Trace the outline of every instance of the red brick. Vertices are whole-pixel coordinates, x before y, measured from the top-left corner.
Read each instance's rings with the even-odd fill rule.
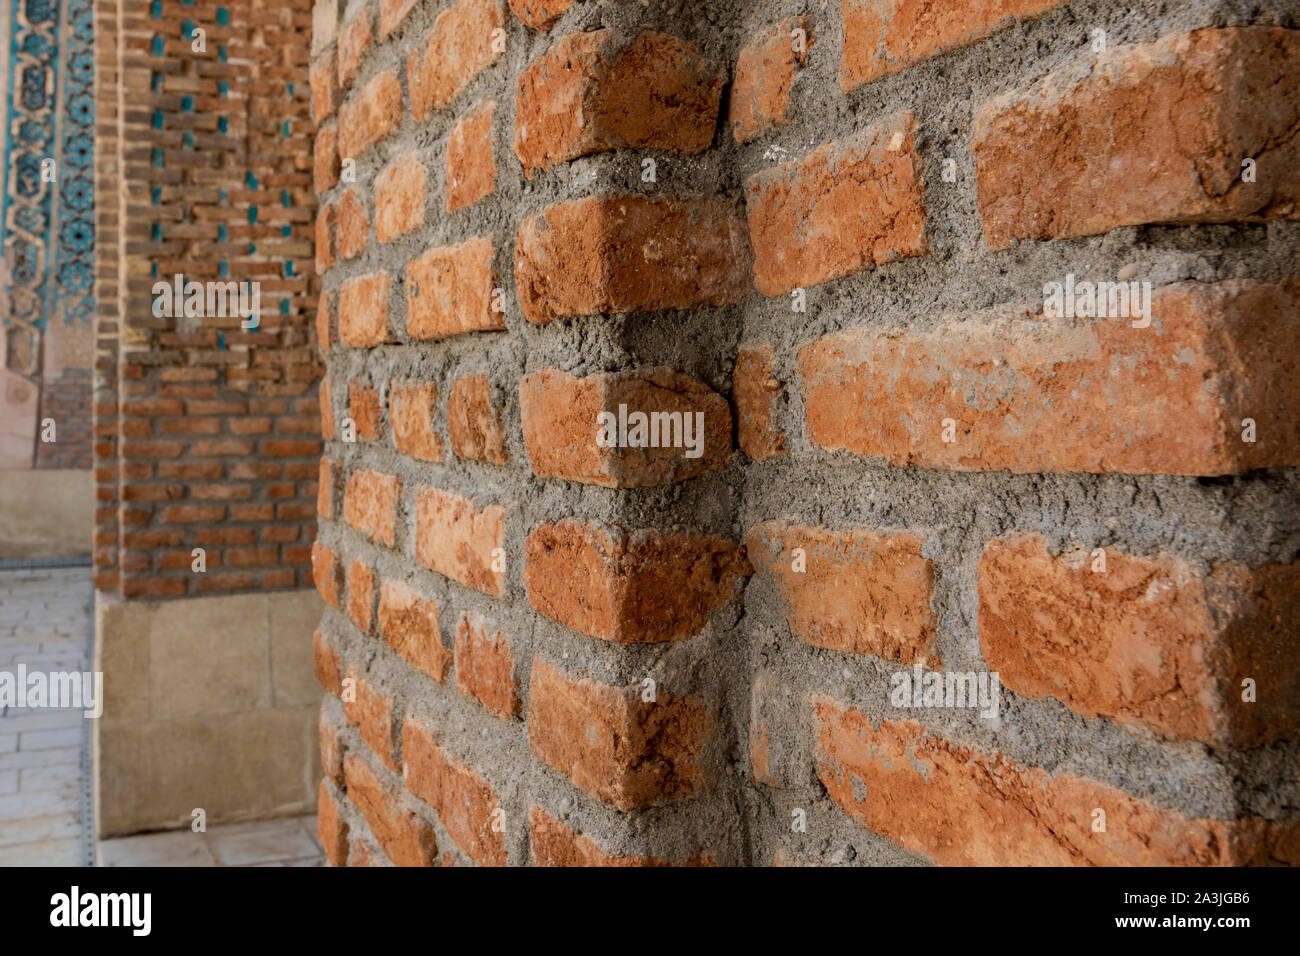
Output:
[[[715,864],[712,858],[704,854],[699,854],[684,863],[677,864],[649,855],[619,856],[608,852],[591,839],[578,833],[536,806],[531,806],[529,812],[530,842],[532,853],[532,865],[562,867],[626,867],[711,866]]]
[[[341,733],[342,723],[334,715],[334,708],[324,705],[319,709],[318,728],[321,762],[325,777],[340,787],[344,785],[343,761],[347,748]],[[339,690],[341,686],[336,664],[334,676],[335,683],[334,690]]]
[[[681,640],[701,632],[713,612],[729,602],[750,570],[741,548],[714,536],[641,530],[632,532],[567,522],[540,525],[527,537],[525,577],[530,604],[541,614],[589,636],[624,644]]]
[[[717,67],[706,62],[691,43],[662,33],[642,33],[626,44],[611,29],[567,35],[529,65],[518,77],[514,149],[527,175],[585,155],[622,148],[653,149],[692,154],[706,151],[714,136],[723,82]]]
[[[388,341],[390,335],[389,328],[388,303],[390,284],[389,273],[379,272],[350,278],[343,283],[339,298],[339,340],[342,345],[352,347],[374,347]]]
[[[370,633],[373,622],[375,595],[375,577],[373,569],[359,561],[353,561],[348,569],[347,580],[348,587],[347,612],[352,621],[365,633]]]
[[[447,145],[445,202],[448,213],[471,205],[494,192],[496,171],[492,133],[495,101],[488,102],[477,105],[463,116],[452,128]]]
[[[723,466],[731,454],[731,417],[728,403],[704,384],[664,367],[643,373],[599,374],[580,379],[552,368],[524,377],[520,383],[520,406],[524,440],[534,474],[613,487],[647,487],[675,483]],[[628,438],[635,438],[630,419],[635,412],[650,417],[642,429],[644,441],[667,447],[601,447],[602,413],[610,413],[619,421],[625,412],[629,419]],[[699,457],[687,457],[683,431],[688,420]],[[698,414],[702,414],[703,429],[697,429]],[[678,416],[675,424],[668,416]]]
[[[401,124],[403,108],[401,85],[396,68],[377,74],[367,82],[359,94],[342,105],[339,117],[339,151],[343,159],[359,157],[366,149],[390,135]]]
[[[749,37],[739,55],[729,101],[729,115],[735,142],[745,143],[774,128],[787,122],[792,87],[814,41],[809,18],[799,16],[788,18]]]
[[[337,234],[337,213],[336,204],[328,203],[321,205],[317,211],[315,223],[315,238],[314,247],[316,272],[321,275],[334,265],[336,252],[335,250]]]
[[[403,481],[398,477],[379,473],[366,469],[358,469],[348,477],[345,488],[343,512],[346,523],[375,542],[391,547],[395,547],[396,537],[397,507]]]
[[[704,785],[700,760],[708,731],[708,720],[703,703],[697,698],[672,696],[659,689],[653,702],[644,701],[640,684],[615,688],[586,678],[572,680],[541,658],[534,659],[529,693],[528,732],[532,753],[593,796],[621,810],[637,809],[697,795]]]
[[[457,627],[455,641],[456,687],[459,692],[476,699],[491,712],[505,719],[519,717],[521,710],[518,686],[513,675],[513,663],[508,643],[499,629],[488,635],[489,628],[483,618],[464,612]]]
[[[322,847],[331,866],[347,866],[349,826],[341,821],[338,805],[334,798],[332,789],[327,781],[322,778],[318,790],[318,823],[317,832]]]
[[[749,179],[746,193],[750,234],[753,245],[755,286],[765,295],[774,296],[859,272],[873,265],[928,254],[920,161],[915,149],[915,118],[905,111],[890,116],[848,138],[825,145],[804,158],[757,173]]]
[[[159,513],[159,520],[165,523],[175,523],[216,522],[225,517],[226,511],[225,506],[213,505],[176,505],[163,508]]]
[[[840,72],[840,88],[846,92],[953,49],[971,44],[1018,22],[1034,19],[1052,8],[1063,5],[1066,0],[965,0],[959,5],[936,3],[931,0],[843,0],[844,40]]]
[[[322,378],[318,389],[320,398],[321,426],[321,435],[324,440],[332,440],[336,435],[336,425],[333,411],[332,398],[332,388],[329,378]]]
[[[341,165],[338,149],[338,132],[337,123],[332,121],[320,125],[317,129],[314,142],[313,182],[314,188],[318,193],[328,190],[338,183]]]
[[[357,727],[362,740],[391,769],[400,771],[401,764],[397,756],[397,750],[402,734],[402,722],[400,716],[394,717],[394,698],[375,689],[369,682],[350,671],[348,676],[352,681],[355,692],[350,699],[345,696],[343,702],[344,711],[348,722]]]
[[[1105,784],[1063,772],[1052,775],[1037,767],[1022,767],[1001,754],[987,754],[928,733],[916,721],[878,721],[833,700],[818,697],[814,702],[817,724],[817,773],[832,800],[861,824],[942,865],[1103,865],[1228,865],[1267,860],[1279,847],[1281,832],[1257,819],[1227,821],[1192,818],[1126,794]],[[1106,832],[1093,832],[1093,809],[1106,811]]]
[[[385,38],[404,22],[407,16],[419,0],[380,0],[380,38]]]
[[[773,351],[769,346],[743,348],[738,351],[733,376],[733,401],[737,426],[737,441],[740,448],[751,459],[761,461],[785,455],[785,435],[776,422],[780,407],[787,399],[782,385],[773,372]]]
[[[1080,82],[1073,73],[1056,72],[1023,93],[1014,92],[990,101],[976,114],[973,145],[980,216],[988,244],[998,250],[1018,239],[1046,239],[1094,235],[1122,226],[1147,223],[1211,223],[1300,218],[1300,139],[1293,134],[1300,119],[1300,32],[1288,28],[1206,29],[1098,54],[1091,73]],[[1257,160],[1257,182],[1241,182],[1243,158]],[[1257,109],[1241,109],[1244,102],[1256,103]]]
[[[924,538],[908,533],[879,533],[867,530],[832,531],[824,528],[769,522],[754,526],[747,538],[748,558],[773,578],[783,599],[790,629],[803,643],[847,653],[875,655],[886,660],[937,668],[941,665],[936,652],[932,562],[923,555]]]
[[[410,663],[439,682],[444,684],[453,656],[441,643],[436,602],[423,598],[402,582],[392,579],[387,579],[382,582],[378,615],[380,633],[388,644]]]
[[[442,457],[442,446],[440,438],[433,430],[437,387],[435,383],[406,386],[394,383],[390,391],[389,411],[395,447],[400,451],[417,458],[428,461],[440,461]]]
[[[458,457],[497,464],[507,464],[508,456],[504,442],[504,432],[498,408],[493,403],[492,390],[487,375],[460,376],[452,385],[448,403],[448,417],[449,435],[452,450]]]
[[[990,541],[979,563],[979,632],[985,660],[1007,688],[1033,699],[1055,698],[1077,713],[1140,724],[1165,737],[1198,740],[1216,747],[1249,747],[1295,737],[1300,728],[1300,640],[1293,623],[1300,619],[1300,564],[1270,564],[1252,570],[1235,563],[1217,563],[1207,574],[1200,565],[1163,553],[1149,559],[1106,548],[1103,557],[1081,547],[1053,555],[1039,535],[1022,534]],[[1243,703],[1241,681],[1248,676],[1257,680],[1258,701]]]
[[[498,799],[490,785],[472,768],[450,758],[437,742],[431,729],[414,719],[406,721],[402,748],[406,757],[404,775],[406,785],[410,792],[437,810],[438,819],[456,844],[480,866],[504,866],[507,860],[503,814],[498,812]]]
[[[478,508],[473,501],[453,493],[427,487],[420,490],[417,506],[416,533],[416,558],[422,565],[464,585],[491,595],[501,595],[504,578],[503,566],[505,510],[495,505]]]
[[[378,174],[375,180],[375,229],[378,242],[389,242],[424,225],[426,182],[426,171],[416,151],[403,154]]]
[[[316,321],[317,339],[318,346],[323,353],[329,350],[334,341],[332,334],[334,315],[337,305],[337,293],[322,293],[319,298]]]
[[[378,439],[381,429],[381,407],[378,389],[367,387],[356,381],[349,383],[349,414],[355,425],[357,437],[367,441],[374,441]]]
[[[358,15],[343,25],[339,33],[337,57],[338,61],[338,76],[340,87],[345,89],[351,86],[358,73],[362,58],[375,39],[370,14],[366,8],[362,7]]]
[[[344,763],[349,800],[357,807],[386,856],[397,866],[433,866],[438,852],[433,827],[411,808],[407,807],[392,786],[381,780],[359,754],[349,752]]]
[[[327,57],[320,59],[309,68],[313,121],[318,125],[327,117],[333,114],[338,107],[339,91],[336,74],[333,65],[333,58]]]
[[[318,591],[327,603],[336,609],[340,608],[340,592],[343,586],[343,567],[331,549],[318,539],[313,544],[311,553],[314,583]]]
[[[433,111],[446,107],[456,95],[504,52],[504,6],[501,0],[460,0],[455,6],[439,14],[432,29],[407,60],[408,82],[414,121],[423,122]]]
[[[719,199],[679,200],[626,195],[585,198],[556,205],[524,221],[518,229],[515,253],[516,286],[525,318],[542,325],[556,318],[644,310],[678,309],[738,303],[748,295],[752,257],[742,222],[731,204]]]
[[[509,0],[510,7],[517,17],[526,24],[535,29],[544,29],[548,27],[564,12],[573,4],[575,0]]]
[[[167,597],[184,595],[187,590],[186,580],[181,579],[148,577],[150,578],[126,578],[121,585],[124,596],[129,597]]]
[[[458,246],[432,248],[406,267],[407,333],[415,339],[438,339],[473,331],[505,330],[504,316],[493,309],[493,291],[495,284],[492,241],[487,237],[471,238]]]
[[[366,214],[363,202],[357,189],[351,188],[345,192],[339,203],[338,222],[338,257],[344,260],[353,258],[362,253],[366,245],[370,227]]]
[[[926,328],[889,331],[856,330],[823,338],[799,353],[809,440],[820,447],[903,465],[970,471],[1001,469],[1017,472],[1111,472],[1210,475],[1240,473],[1256,467],[1300,465],[1300,396],[1295,389],[1300,280],[1276,285],[1234,281],[1210,285],[1182,283],[1154,290],[1151,326],[1133,329],[1130,319],[1071,320],[1032,316],[1014,307],[948,318]],[[1257,420],[1257,442],[1242,441],[1241,418]],[[952,442],[944,442],[945,419],[952,421]]]

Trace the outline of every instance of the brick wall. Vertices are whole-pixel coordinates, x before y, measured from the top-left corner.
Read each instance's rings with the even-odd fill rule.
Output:
[[[321,708],[320,833],[334,864],[1239,864],[1300,862],[1300,648],[1299,393],[1296,384],[1300,26],[1289,4],[1061,2],[623,3],[586,0],[317,0],[312,35],[319,341],[326,360],[314,581],[328,605],[315,637]],[[1048,308],[1048,288],[1078,282],[1150,282],[1150,318]],[[597,427],[635,412],[682,413],[698,423],[699,447],[605,447]],[[966,707],[954,691],[997,686],[993,707]]]
[[[101,206],[99,358],[96,384],[97,586],[135,598],[308,586],[319,454],[317,383],[321,372],[313,337],[317,282],[311,259],[315,202],[311,179],[312,124],[306,71],[311,14],[306,0],[268,7],[245,0],[204,7],[175,0],[124,0],[100,14],[101,100],[101,178],[108,181]],[[196,283],[254,282],[261,292],[258,325],[249,328],[240,315],[177,315],[156,311],[155,283],[173,284],[175,275]],[[203,549],[206,571],[194,572],[195,549]]]

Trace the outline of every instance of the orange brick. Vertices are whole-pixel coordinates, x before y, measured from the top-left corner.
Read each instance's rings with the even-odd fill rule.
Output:
[[[627,195],[583,198],[553,206],[520,224],[515,251],[516,286],[525,318],[542,325],[560,317],[731,304],[743,300],[749,291],[752,258],[743,224],[730,202],[714,199],[684,201]]]
[[[915,119],[906,112],[892,115],[845,140],[828,144],[802,158],[750,176],[746,192],[749,227],[754,250],[754,282],[759,291],[771,297],[862,271],[872,265],[928,254],[919,156],[915,153]]]
[[[403,23],[407,16],[419,0],[381,0],[380,7],[380,37],[385,38],[399,26]]]
[[[377,690],[367,681],[348,672],[355,692],[351,697],[345,696],[343,702],[344,711],[348,722],[357,727],[361,738],[373,752],[379,756],[390,769],[399,770],[401,765],[396,753],[401,739],[402,723],[400,716],[394,716],[394,698]]]
[[[387,579],[382,582],[378,615],[380,632],[386,642],[411,664],[441,683],[445,681],[453,657],[441,643],[436,602],[421,597],[404,583],[393,579]]]
[[[1033,19],[1052,8],[1063,5],[1066,0],[966,0],[958,6],[937,4],[929,0],[843,0],[844,40],[840,72],[840,88],[847,92],[926,59],[959,47],[969,45],[1018,22]]]
[[[313,185],[317,192],[324,192],[338,183],[340,171],[340,158],[338,152],[338,128],[336,122],[331,121],[318,126],[314,140]]]
[[[332,398],[332,390],[329,378],[322,378],[319,387],[321,419],[321,434],[323,439],[330,440],[336,436],[336,425],[333,411]]]
[[[352,347],[374,347],[387,341],[389,337],[388,303],[390,284],[389,273],[381,272],[354,277],[343,282],[339,298],[339,340],[342,345]]]
[[[441,440],[433,430],[437,387],[435,383],[406,386],[395,383],[390,392],[390,417],[395,447],[400,451],[426,461],[440,461],[442,457]]]
[[[438,851],[432,826],[404,803],[392,786],[381,780],[360,755],[350,752],[345,759],[345,774],[349,799],[357,807],[386,856],[397,866],[433,866]]]
[[[924,539],[911,533],[884,534],[866,530],[833,531],[822,528],[770,522],[754,526],[747,538],[747,552],[754,565],[772,576],[781,594],[791,631],[804,643],[847,653],[870,654],[887,660],[936,668],[941,665],[935,650],[935,624],[932,562],[923,555]]]
[[[338,51],[337,53],[339,86],[344,89],[350,87],[358,72],[362,58],[375,39],[370,14],[366,8],[362,6],[359,15],[343,25],[339,33]]]
[[[804,348],[799,355],[809,440],[820,447],[905,465],[968,471],[1002,469],[1017,472],[1111,472],[1210,475],[1242,473],[1252,468],[1300,464],[1300,394],[1295,389],[1300,280],[1271,285],[1235,280],[1211,285],[1180,283],[1153,291],[1151,326],[1135,329],[1129,319],[1074,320],[1029,316],[1014,307],[946,319],[925,329],[875,332],[856,330],[824,338]],[[1242,418],[1257,421],[1257,441],[1242,441]]]
[[[323,704],[319,711],[318,728],[321,762],[326,779],[331,780],[339,787],[344,786],[343,761],[347,748],[341,733],[344,723],[336,715],[335,708]],[[336,689],[340,680],[336,662],[333,676]]]
[[[381,431],[381,408],[379,392],[374,388],[367,387],[355,381],[349,384],[349,415],[354,423],[357,437],[367,441],[377,441]]]
[[[496,173],[492,132],[495,101],[477,105],[454,125],[449,136],[447,149],[445,203],[449,213],[468,206],[493,193]]]
[[[416,558],[422,565],[464,585],[491,595],[502,594],[503,578],[505,509],[494,505],[479,509],[471,500],[449,492],[427,487],[420,490],[417,506],[416,533]]]
[[[490,238],[472,238],[459,246],[432,248],[406,267],[407,309],[407,333],[417,339],[438,339],[473,331],[504,330],[505,326],[503,314],[493,310],[493,248]]]
[[[509,4],[512,10],[519,19],[529,26],[535,29],[544,29],[548,27],[566,10],[573,4],[574,0],[509,0]]]
[[[340,607],[339,593],[343,586],[343,568],[332,550],[318,539],[313,544],[311,553],[314,583],[318,591],[326,602],[336,609]]]
[[[396,539],[396,512],[402,486],[401,478],[360,468],[348,477],[344,493],[344,519],[352,528],[389,547],[394,547]]]
[[[1219,563],[1207,574],[1198,565],[1164,553],[1148,559],[1107,548],[1100,554],[1079,547],[1053,556],[1039,535],[1022,534],[994,540],[987,545],[979,564],[979,632],[985,660],[1007,688],[1032,699],[1055,698],[1077,713],[1142,724],[1161,736],[1198,740],[1216,747],[1249,747],[1295,737],[1300,729],[1300,641],[1293,623],[1300,619],[1300,564],[1270,564],[1252,570],[1234,563]],[[1246,676],[1257,680],[1257,701],[1243,703],[1241,683]]]
[[[448,423],[451,448],[458,457],[497,464],[507,464],[508,456],[504,442],[504,431],[498,410],[493,403],[491,386],[486,375],[461,376],[453,383],[448,402]]]
[[[333,114],[337,108],[339,100],[339,90],[332,58],[327,56],[319,60],[309,68],[313,121],[318,125],[327,117]]]
[[[450,758],[438,744],[431,729],[413,718],[405,726],[403,748],[406,755],[405,782],[410,792],[434,807],[443,826],[459,847],[480,866],[505,866],[507,858],[502,814],[497,813],[498,799],[490,785],[472,768]]]
[[[641,33],[628,44],[621,43],[612,29],[567,35],[529,65],[518,77],[514,149],[527,175],[581,156],[621,148],[656,149],[688,154],[704,152],[714,137],[723,81],[716,67],[706,62],[691,43],[662,33]]]
[[[339,150],[343,159],[359,157],[366,149],[390,135],[401,124],[403,108],[401,84],[395,68],[377,75],[367,82],[359,94],[342,105],[339,117]]]
[[[518,687],[513,675],[513,663],[508,644],[500,630],[496,630],[489,636],[487,623],[480,617],[464,612],[457,627],[455,638],[456,687],[459,692],[476,699],[491,712],[505,719],[518,717],[521,711]]]
[[[416,122],[422,122],[436,110],[443,108],[480,73],[494,62],[505,50],[504,6],[501,0],[460,0],[455,6],[440,13],[423,42],[406,60],[413,116]]]
[[[529,812],[530,842],[532,853],[532,865],[564,867],[665,867],[677,865],[688,866],[710,866],[714,863],[711,857],[701,854],[679,865],[650,855],[620,856],[609,853],[588,837],[581,835],[536,806],[531,806]]]
[[[718,537],[678,533],[662,533],[649,529],[630,532],[568,522],[540,525],[527,537],[525,578],[530,602],[539,613],[589,636],[624,644],[679,640],[699,634],[714,611],[730,602],[750,569],[741,549]]]
[[[337,213],[336,204],[326,203],[318,208],[315,223],[315,238],[314,247],[316,272],[321,275],[335,263],[337,231]]]
[[[984,753],[929,733],[915,721],[878,721],[831,699],[814,699],[817,726],[817,773],[830,796],[849,816],[911,851],[925,855],[939,865],[1197,865],[1202,866],[1263,862],[1289,853],[1296,860],[1294,834],[1287,849],[1284,829],[1254,818],[1229,821],[1190,818],[1088,779],[1021,766],[1002,755]],[[1093,832],[1093,809],[1106,811],[1106,832]],[[990,832],[990,821],[996,821],[996,834]]]
[[[808,18],[800,16],[788,18],[749,37],[738,58],[729,103],[729,115],[735,142],[745,143],[787,121],[792,86],[807,57],[814,40]]]
[[[358,190],[353,188],[346,191],[339,203],[338,222],[338,254],[341,260],[351,259],[364,252],[371,226]]]
[[[773,373],[773,351],[769,346],[743,348],[738,351],[733,376],[733,401],[737,426],[737,440],[740,448],[749,458],[760,461],[785,455],[785,434],[777,425],[778,399],[783,403],[786,399],[782,384]]]
[[[990,101],[976,115],[973,146],[980,216],[986,240],[995,249],[1006,248],[1015,240],[1089,236],[1131,224],[1259,221],[1300,218],[1300,139],[1292,134],[1300,118],[1300,31],[1252,26],[1238,29],[1208,29],[1102,52],[1088,77],[1078,82],[1071,73],[1053,73],[1024,93],[1014,92]],[[1241,104],[1261,89],[1271,89],[1267,108],[1242,110]],[[1254,157],[1259,165],[1255,183],[1241,182],[1243,158]]]
[[[347,580],[348,587],[347,612],[352,621],[365,633],[370,633],[373,621],[375,594],[375,577],[373,569],[359,561],[353,561],[348,569]]]
[[[334,317],[337,306],[337,295],[333,293],[322,293],[319,298],[316,321],[317,339],[320,350],[326,353],[333,343],[333,329]]]
[[[375,221],[376,237],[379,242],[389,242],[424,225],[426,172],[417,152],[407,152],[398,157],[396,161],[382,170],[375,179]]]
[[[708,731],[708,720],[703,703],[696,698],[672,696],[659,689],[653,702],[643,701],[640,684],[616,688],[586,678],[572,680],[541,658],[534,659],[529,694],[528,730],[530,746],[536,757],[570,778],[575,785],[620,810],[637,809],[697,795],[704,784],[700,758]]]
[[[580,379],[552,368],[524,377],[520,383],[520,408],[525,444],[534,474],[613,487],[648,487],[680,482],[725,464],[731,453],[731,414],[726,401],[702,383],[665,367],[643,373],[599,374]],[[641,440],[647,447],[601,446],[610,440],[618,442],[625,437],[628,443]],[[605,431],[610,419],[611,415],[616,427]],[[685,441],[690,428],[690,447]]]
[[[326,780],[322,779],[318,789],[318,834],[321,845],[331,866],[347,866],[349,826],[341,821],[339,808],[333,794],[333,789]]]

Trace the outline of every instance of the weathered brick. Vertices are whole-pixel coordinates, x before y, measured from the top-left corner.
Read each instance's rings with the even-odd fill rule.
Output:
[[[677,864],[649,855],[622,856],[609,853],[588,837],[577,833],[562,822],[535,806],[531,806],[529,812],[530,843],[532,854],[532,865],[566,867],[636,867],[705,866],[713,865],[712,857],[700,853],[684,863]]]
[[[556,205],[524,221],[518,229],[514,263],[517,292],[525,318],[542,325],[560,317],[731,304],[743,300],[749,291],[752,257],[743,223],[730,203],[718,199],[680,200],[626,195],[584,198]]]
[[[343,670],[338,651],[319,629],[314,633],[313,644],[313,659],[314,673],[318,681],[325,690],[336,697],[342,697],[342,678]],[[329,602],[337,606],[337,602]]]
[[[747,553],[754,565],[771,575],[781,594],[791,631],[804,643],[847,653],[870,654],[887,660],[936,668],[941,665],[935,649],[932,562],[923,555],[924,538],[910,533],[880,533],[868,530],[833,531],[824,528],[771,522],[756,525],[747,536]]]
[[[786,163],[750,176],[747,187],[748,222],[754,251],[754,282],[760,293],[775,296],[859,272],[871,266],[928,253],[920,164],[915,148],[915,118],[904,111],[892,115],[843,140],[825,145],[802,159]]]
[[[480,237],[471,239],[457,246],[433,248],[407,265],[406,272],[407,313],[407,333],[415,339],[439,339],[467,332],[502,330],[506,328],[503,314],[493,308],[495,278],[493,270],[493,247],[490,238]]]
[[[1055,698],[1077,713],[1141,724],[1162,736],[1199,740],[1216,747],[1249,747],[1295,737],[1300,729],[1300,647],[1294,622],[1300,619],[1300,564],[1266,565],[1252,570],[1235,563],[1218,563],[1208,573],[1189,561],[1163,553],[1149,559],[1107,548],[1097,551],[1075,548],[1053,556],[1039,535],[1021,534],[989,541],[979,563],[979,632],[985,660],[1007,688],[1034,699]],[[1242,680],[1248,676],[1257,682],[1257,700],[1242,701]]]
[[[457,94],[505,51],[504,6],[501,0],[460,0],[455,6],[440,13],[422,45],[414,50],[407,59],[408,81],[414,120],[421,123],[436,110],[446,107]]]
[[[510,8],[521,21],[535,29],[544,29],[548,27],[566,10],[573,4],[575,0],[509,0]]]
[[[767,346],[743,348],[738,351],[733,376],[733,401],[737,426],[737,441],[740,448],[751,459],[760,461],[785,455],[785,436],[776,421],[779,408],[778,399],[783,403],[786,399],[784,388],[773,372],[773,350]]]
[[[681,640],[699,634],[714,611],[728,603],[751,570],[740,548],[716,536],[660,532],[649,529],[630,532],[567,521],[540,525],[527,537],[525,578],[530,603],[540,614],[590,636],[623,644]]]
[[[493,402],[491,385],[486,375],[461,376],[453,383],[448,402],[448,420],[449,436],[452,450],[458,457],[497,464],[507,464],[508,456],[504,442],[504,432],[499,412]]]
[[[366,441],[374,441],[378,439],[381,429],[381,404],[378,390],[354,381],[349,384],[349,416],[353,421],[357,437]]]
[[[335,249],[337,237],[337,205],[333,203],[321,204],[317,212],[314,230],[315,239],[314,244],[315,265],[317,273],[323,273],[333,266],[336,254]]]
[[[375,76],[365,84],[360,93],[342,105],[339,117],[339,150],[343,159],[359,157],[366,149],[390,135],[401,123],[403,103],[400,79],[395,68]]]
[[[731,454],[731,417],[728,403],[704,384],[671,369],[659,368],[642,373],[598,374],[581,379],[552,368],[524,377],[520,383],[520,409],[525,443],[533,474],[613,487],[645,487],[675,483],[723,466]],[[646,447],[601,446],[612,439],[616,443],[623,438],[646,442]],[[606,432],[604,413],[614,416],[615,428]],[[627,421],[626,436],[620,436],[622,421]],[[687,427],[693,448],[686,445]],[[639,413],[645,421],[631,417]]]
[[[472,768],[450,758],[437,742],[431,729],[415,719],[406,721],[403,744],[406,760],[404,773],[406,785],[410,792],[434,807],[443,826],[459,847],[478,864],[486,866],[504,866],[507,859],[504,829],[496,825],[498,800],[491,786]]]
[[[333,114],[338,107],[339,93],[337,78],[333,63],[333,58],[327,56],[319,60],[309,68],[313,121],[318,125],[327,117]]]
[[[536,757],[570,778],[577,787],[623,811],[698,795],[705,781],[700,761],[709,729],[708,719],[702,700],[690,697],[678,697],[658,689],[654,702],[643,701],[640,684],[614,688],[586,678],[572,680],[542,658],[534,659],[529,694],[528,730],[530,746]]]
[[[335,314],[337,310],[337,293],[322,293],[319,297],[316,322],[317,342],[322,353],[327,352],[334,342],[333,333]]]
[[[426,172],[417,152],[407,152],[398,157],[396,161],[382,170],[375,179],[375,229],[378,242],[389,242],[424,225]]]
[[[390,275],[384,271],[350,278],[343,283],[339,297],[339,341],[344,346],[370,348],[384,343],[390,338],[388,304],[390,285]]]
[[[338,151],[338,129],[336,121],[318,125],[314,142],[313,173],[313,184],[316,192],[324,192],[338,183],[340,171],[340,159]]]
[[[844,40],[840,71],[840,88],[847,92],[941,53],[974,43],[1013,24],[1035,18],[1055,7],[1063,5],[1066,0],[965,0],[957,6],[931,0],[843,0]]]
[[[814,702],[817,724],[817,773],[832,800],[857,822],[942,865],[1222,865],[1267,861],[1275,851],[1295,853],[1282,847],[1284,832],[1257,819],[1228,821],[1193,818],[1126,794],[1107,785],[1063,772],[1052,775],[1037,767],[1022,767],[1001,754],[987,754],[929,733],[916,721],[873,721],[865,715],[833,700],[818,697]],[[1106,811],[1106,831],[1093,831],[1094,808]]]
[[[369,634],[373,623],[375,592],[375,577],[373,569],[361,561],[353,561],[349,567],[347,577],[348,592],[347,603],[347,612],[352,621],[365,633]]]
[[[347,824],[342,822],[338,805],[335,799],[333,790],[328,781],[322,779],[319,786],[317,811],[318,821],[317,832],[322,847],[331,866],[347,866],[349,828]]]
[[[491,595],[501,595],[503,585],[505,510],[495,505],[478,508],[473,501],[453,493],[427,487],[420,490],[417,504],[416,533],[416,558],[422,565],[464,585]]]
[[[1068,69],[1053,73],[1027,91],[1009,93],[986,104],[976,115],[972,150],[976,163],[979,210],[986,240],[995,249],[1007,248],[1015,239],[1047,239],[1092,235],[1131,224],[1259,221],[1300,218],[1300,138],[1293,133],[1300,120],[1300,31],[1268,27],[1199,30],[1141,45],[1118,47],[1100,55],[1085,78]],[[1242,182],[1242,161],[1249,157],[1256,161],[1256,182]]]
[[[1300,280],[1271,285],[1237,280],[1209,285],[1181,283],[1154,290],[1151,326],[1136,329],[1129,319],[1076,320],[1036,317],[1012,308],[946,318],[935,324],[899,331],[852,331],[826,337],[802,349],[800,356],[809,440],[819,446],[902,465],[959,470],[1009,470],[1015,472],[1112,472],[1208,475],[1241,473],[1252,468],[1300,464],[1300,396],[1295,389]],[[1242,418],[1256,421],[1256,441],[1243,441]]]
[[[749,37],[739,55],[729,101],[729,113],[734,139],[739,143],[745,143],[786,122],[792,87],[814,41],[808,17],[797,16],[788,18]]]
[[[577,157],[620,148],[655,149],[691,154],[706,150],[714,137],[723,80],[716,67],[706,62],[691,43],[662,33],[642,33],[626,44],[610,29],[565,36],[524,70],[518,78],[514,149],[528,176]]]
[[[391,785],[380,779],[359,754],[349,753],[345,759],[345,771],[348,797],[360,812],[383,851],[392,862],[399,866],[432,866],[438,853],[433,827],[411,808],[407,807]]]
[[[411,664],[441,683],[445,681],[453,655],[442,645],[439,629],[436,602],[421,597],[407,585],[394,579],[387,579],[382,582],[378,615],[380,633],[386,642]]]
[[[399,770],[401,765],[397,755],[397,749],[401,739],[402,723],[400,716],[394,716],[394,698],[377,690],[368,680],[356,676],[355,672],[348,672],[355,692],[352,696],[344,696],[343,706],[347,721],[357,727],[361,738],[373,752],[379,756],[390,769]]]
[[[377,542],[393,548],[396,540],[396,512],[403,482],[399,477],[379,473],[366,469],[358,469],[350,474],[345,485],[343,512],[346,524]]]
[[[464,612],[456,629],[455,640],[456,685],[459,692],[476,699],[491,712],[506,719],[520,716],[521,706],[517,684],[513,675],[513,663],[508,643],[499,629],[488,635],[490,628],[481,617]]]
[[[369,10],[363,6],[355,17],[343,25],[339,35],[337,55],[339,85],[344,89],[350,87],[358,72],[362,58],[374,40],[374,32]]]
[[[344,260],[354,258],[363,252],[367,243],[370,225],[359,191],[354,188],[346,191],[339,202],[338,209],[338,257]]]
[[[389,396],[390,417],[395,447],[402,452],[427,461],[440,461],[442,457],[442,446],[440,438],[433,429],[437,388],[435,383],[412,385],[394,383]]]
[[[487,101],[474,107],[453,126],[447,142],[445,204],[449,213],[471,205],[494,192],[496,172],[492,135],[495,101]]]
[[[380,0],[380,38],[385,38],[404,22],[407,16],[419,0]]]

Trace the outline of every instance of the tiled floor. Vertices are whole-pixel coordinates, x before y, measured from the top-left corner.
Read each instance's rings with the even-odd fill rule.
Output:
[[[27,865],[79,865],[85,863],[82,836],[82,759],[84,719],[80,710],[0,708],[0,866]],[[0,571],[0,670],[12,672],[23,663],[31,671],[85,671],[92,609],[91,569],[76,567]]]
[[[0,866],[75,866],[86,864],[82,817],[84,719],[80,710],[0,708]],[[51,568],[24,570],[0,570],[0,670],[14,672],[20,663],[32,671],[85,671],[93,602],[90,568]],[[260,822],[211,826],[205,834],[184,830],[100,841],[95,855],[100,866],[315,866],[324,864],[313,815]]]
[[[311,815],[275,820],[213,826],[204,834],[183,830],[110,839],[98,842],[98,866],[324,866],[325,858],[316,837],[316,817]]]

